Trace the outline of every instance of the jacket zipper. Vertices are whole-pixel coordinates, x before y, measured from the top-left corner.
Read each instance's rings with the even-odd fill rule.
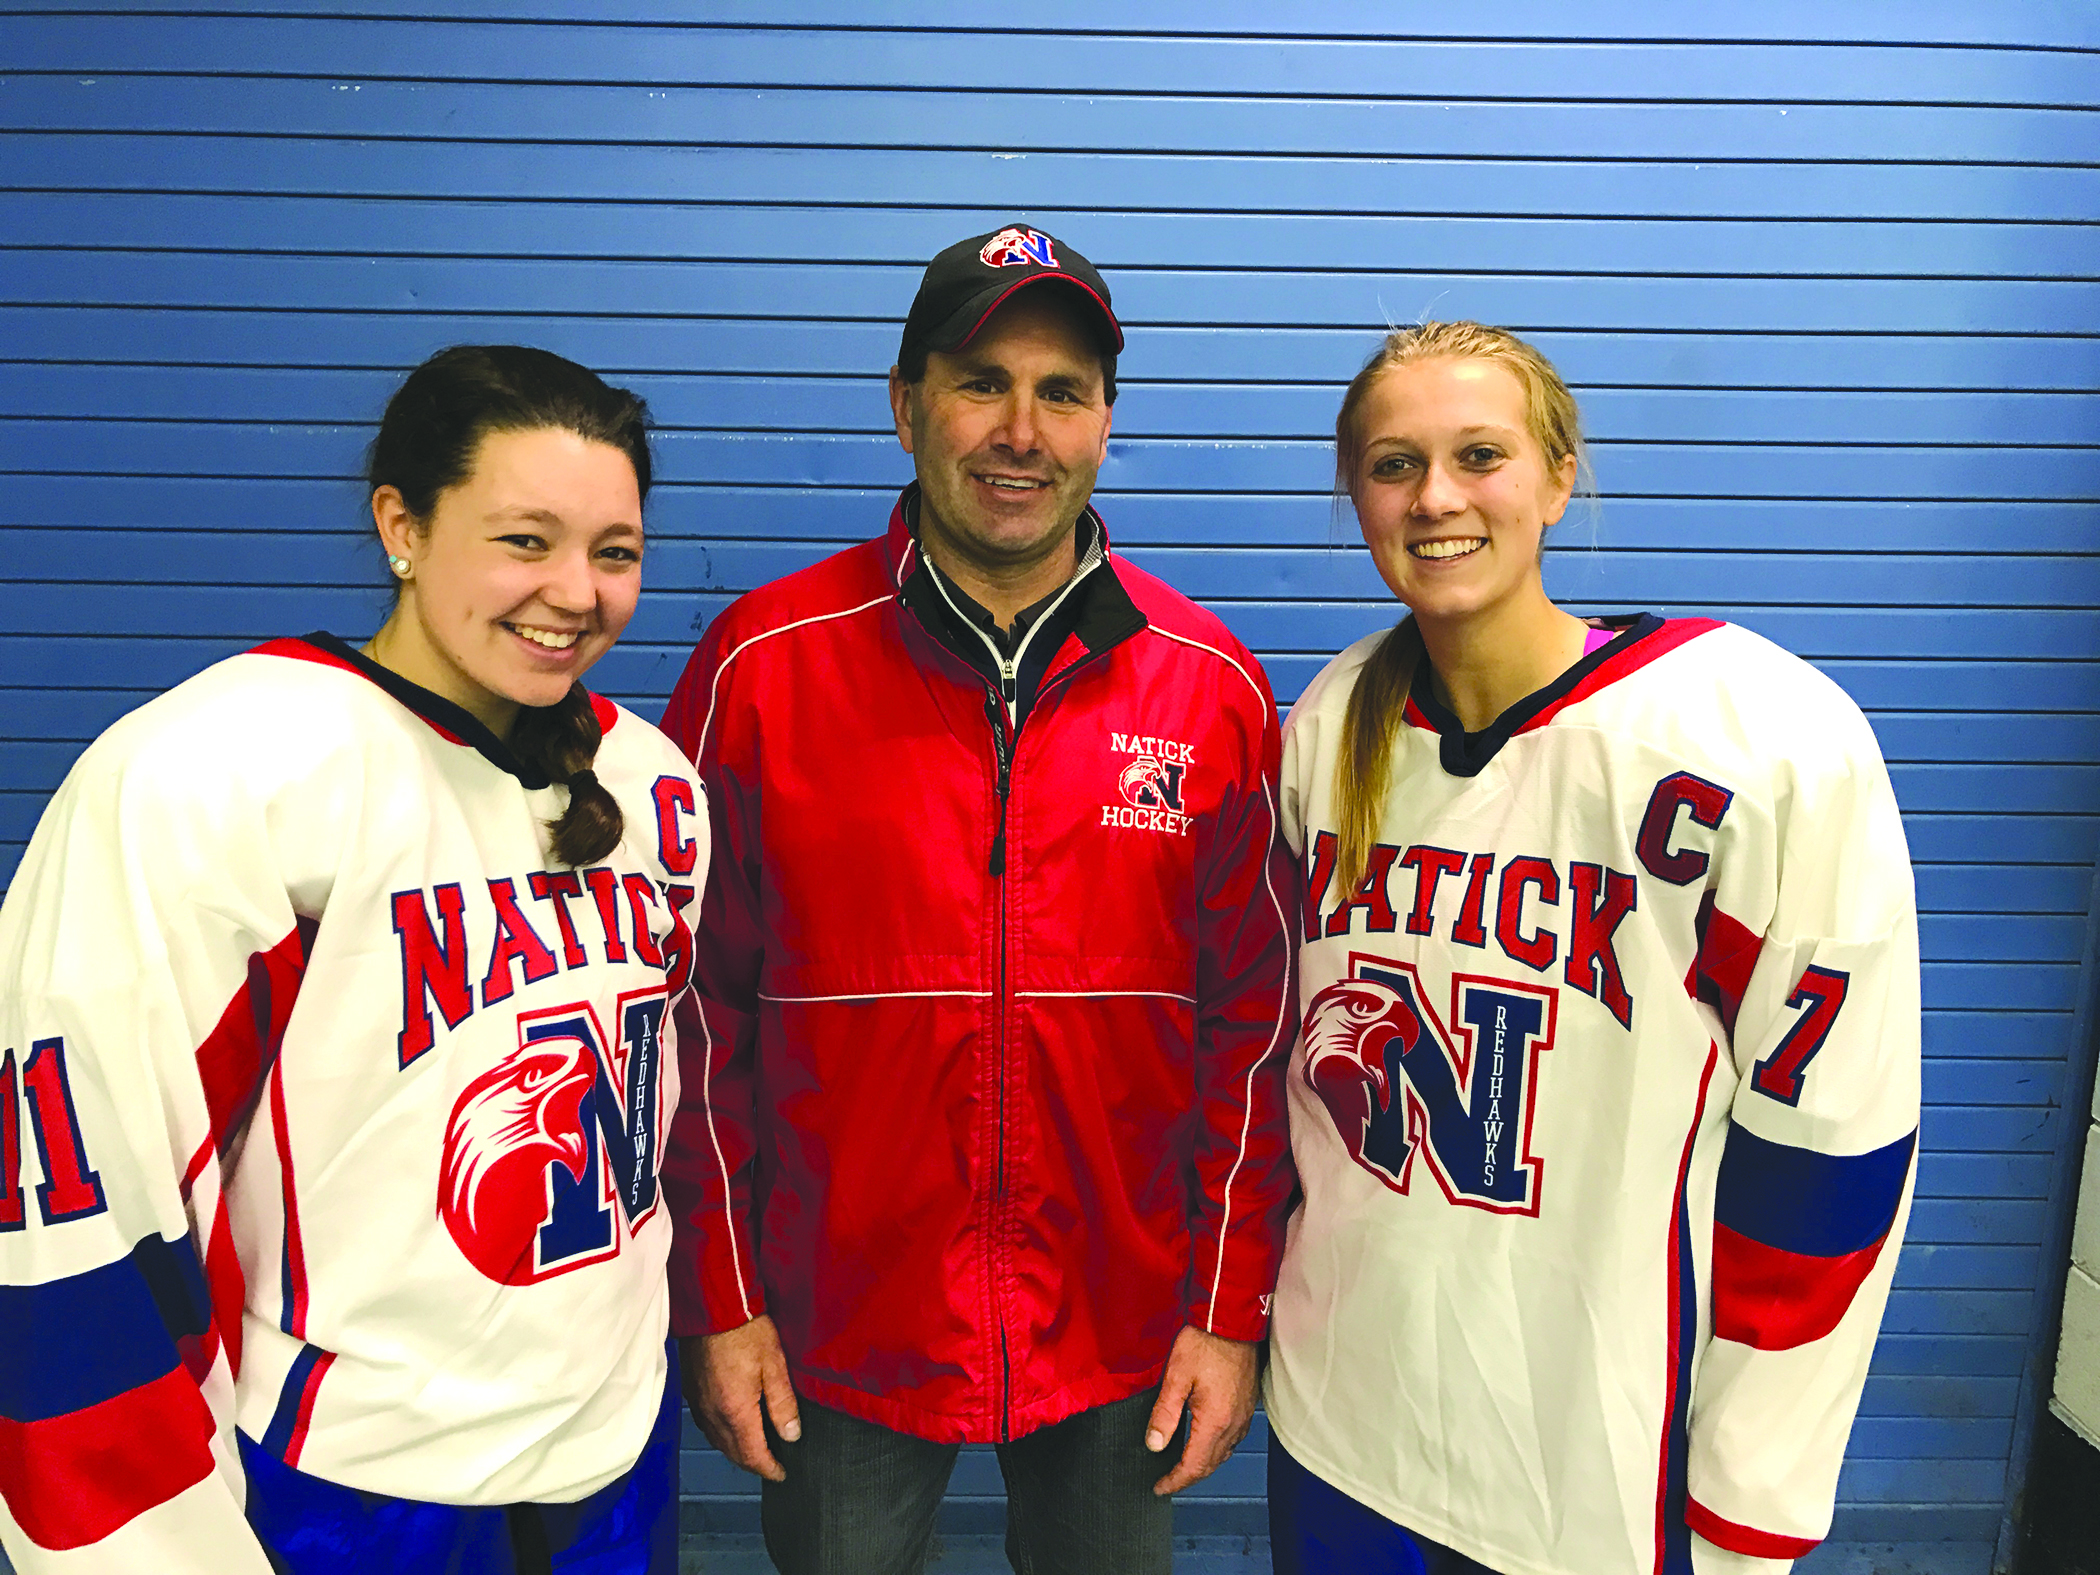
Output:
[[[994,1218],[995,1240],[1006,1195],[1006,1117],[1010,1016],[1008,1008],[1007,818],[1019,727],[1008,733],[1008,718],[1013,715],[1017,663],[1001,660],[998,693],[988,683],[985,712],[992,729],[998,809],[988,871],[998,884],[996,939],[998,951],[997,1035],[998,1073],[996,1091]],[[1002,1442],[1011,1440],[1011,1358],[1002,1299],[995,1296],[1001,1359],[999,1435]],[[1030,711],[1039,707],[1049,690],[1066,682],[1074,672],[1106,653],[1095,651],[1052,678],[1048,675],[1038,689]]]
[[[1010,659],[979,631],[999,673],[997,684],[987,681],[985,713],[992,728],[998,809],[987,872],[998,882],[996,941],[999,952],[996,1047],[998,1059],[996,1098],[994,1191],[992,1217],[995,1253],[1006,1190],[1006,1109],[1009,1053],[1007,880],[1007,819],[1019,725],[1016,712],[1018,669],[1033,634],[1042,626],[1039,619]],[[1011,1439],[1011,1358],[1002,1297],[994,1293],[994,1310],[998,1325],[1001,1361],[998,1435],[1003,1442]],[[1067,681],[1073,672],[1104,655],[1106,650],[1092,652],[1053,678],[1047,673],[1037,690],[1031,710],[1036,708],[1050,689]],[[948,594],[937,572],[932,581],[945,598]]]
[[[998,807],[996,824],[989,857],[989,875],[1002,881],[1000,902],[1001,908],[999,928],[1003,939],[1004,925],[1004,887],[1006,822],[1014,744],[1006,730],[1006,713],[997,697],[987,694],[985,710],[993,732]],[[1002,951],[1001,973],[1003,986],[1004,961]]]
[[[1009,669],[1002,661],[1002,695],[987,694],[985,710],[992,729],[996,772],[997,817],[988,870],[997,883],[996,945],[998,949],[997,1012],[997,1081],[995,1135],[995,1185],[992,1205],[995,1251],[999,1245],[1000,1216],[1006,1193],[1005,1157],[1009,1014],[1006,1005],[1008,978],[1007,896],[1005,838],[1015,737],[1006,733],[1011,697]],[[1000,1346],[999,1436],[1002,1442],[1010,1438],[1011,1392],[1011,1362],[1002,1296],[995,1294],[994,1303]]]

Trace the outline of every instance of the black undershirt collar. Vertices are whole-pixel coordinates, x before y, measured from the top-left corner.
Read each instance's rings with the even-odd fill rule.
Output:
[[[1073,524],[1078,567],[1075,576],[1017,615],[1009,631],[1000,631],[992,614],[934,565],[921,544],[916,567],[903,586],[903,599],[942,644],[999,689],[1002,675],[985,639],[992,640],[1008,662],[1040,620],[1015,673],[1012,703],[1015,728],[1025,721],[1042,681],[1067,639],[1076,633],[1091,651],[1126,637],[1144,624],[1108,569],[1104,534],[1097,516],[1087,508]],[[919,496],[915,484],[903,498],[905,524],[917,536]]]
[[[1599,627],[1620,629],[1613,640],[1584,656],[1553,681],[1507,708],[1487,728],[1475,733],[1466,732],[1457,716],[1435,696],[1432,670],[1427,660],[1419,661],[1410,693],[1412,701],[1439,735],[1439,758],[1443,769],[1452,776],[1470,778],[1478,775],[1497,755],[1505,743],[1537,715],[1566,696],[1602,664],[1663,627],[1663,620],[1652,613],[1593,620]]]
[[[467,710],[375,662],[363,652],[327,632],[317,631],[302,637],[308,643],[351,666],[416,715],[473,748],[500,769],[513,776],[529,791],[548,787],[551,780],[522,760],[508,745]]]
[[[1011,660],[1031,625],[1055,602],[1066,586],[1060,585],[1035,603],[1017,613],[1008,629],[1001,629],[992,613],[967,592],[951,577],[943,573],[927,558],[928,571],[939,576],[942,587],[955,604],[955,609],[997,644],[1001,654]]]

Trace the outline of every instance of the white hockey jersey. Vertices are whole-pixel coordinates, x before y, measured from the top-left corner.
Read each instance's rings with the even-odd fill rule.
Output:
[[[1361,886],[1335,890],[1334,770],[1348,697],[1376,638],[1357,643],[1322,672],[1289,716],[1283,751],[1283,823],[1307,870],[1301,1035],[1290,1073],[1293,1143],[1306,1201],[1292,1221],[1275,1306],[1267,1399],[1274,1432],[1308,1470],[1391,1519],[1507,1575],[1682,1575],[1793,1559],[1823,1538],[1908,1208],[1919,1107],[1920,989],[1913,879],[1890,782],[1865,718],[1833,682],[1761,638],[1725,623],[1643,617],[1481,734],[1468,735],[1419,680],[1399,735],[1384,823]]]
[[[0,915],[0,1534],[22,1571],[265,1572],[246,1520],[234,1429],[303,1472],[377,1494],[464,1505],[576,1501],[632,1466],[664,1397],[668,1220],[657,1199],[658,1150],[677,1096],[672,1006],[690,967],[689,913],[706,869],[705,805],[689,764],[653,726],[603,700],[596,773],[624,810],[623,841],[586,869],[550,867],[546,826],[567,803],[469,715],[326,636],[307,636],[225,660],[119,721],[81,757],[43,816]]]

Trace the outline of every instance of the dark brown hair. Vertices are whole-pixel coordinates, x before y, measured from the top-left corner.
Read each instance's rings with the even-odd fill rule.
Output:
[[[640,495],[645,499],[653,478],[646,403],[628,390],[611,387],[586,368],[545,350],[514,345],[462,345],[440,350],[413,371],[391,398],[365,460],[368,489],[393,486],[417,521],[427,521],[444,491],[468,479],[484,439],[497,432],[560,430],[619,449],[631,462]],[[522,707],[507,742],[524,765],[568,786],[570,802],[551,827],[554,859],[572,866],[597,861],[616,847],[624,828],[620,806],[591,770],[602,733],[588,690],[579,682],[554,706]]]
[[[1350,495],[1363,454],[1362,405],[1379,378],[1393,368],[1438,359],[1485,359],[1509,370],[1524,388],[1526,427],[1541,449],[1549,471],[1557,471],[1572,454],[1580,472],[1587,464],[1576,400],[1551,362],[1537,349],[1506,330],[1469,321],[1431,322],[1392,330],[1349,384],[1336,419],[1335,499]],[[1390,774],[1391,751],[1425,647],[1411,616],[1404,617],[1375,647],[1358,676],[1347,707],[1336,763],[1337,889],[1350,892],[1362,879],[1382,815]]]

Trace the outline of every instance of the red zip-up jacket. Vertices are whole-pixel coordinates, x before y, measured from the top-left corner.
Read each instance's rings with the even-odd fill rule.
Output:
[[[1293,1179],[1284,1116],[1284,1071],[1295,1020],[1289,974],[1297,873],[1276,825],[1279,724],[1264,674],[1216,618],[1117,556],[1095,569],[1082,622],[1053,658],[1016,735],[990,681],[929,632],[905,591],[924,570],[900,501],[887,534],[738,599],[706,632],[671,699],[663,729],[693,757],[709,792],[714,849],[695,945],[695,1004],[679,1030],[683,1092],[662,1174],[676,1229],[671,1267],[673,1332],[718,1333],[770,1312],[801,1396],[903,1432],[941,1441],[1005,1440],[1152,1386],[1183,1324],[1242,1341],[1263,1336]]]

